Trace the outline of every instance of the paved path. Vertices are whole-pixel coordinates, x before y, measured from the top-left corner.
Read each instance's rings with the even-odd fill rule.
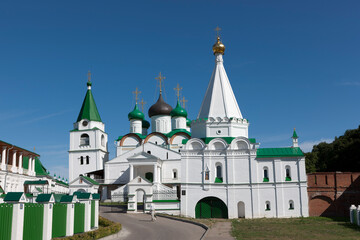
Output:
[[[216,222],[209,230],[205,238],[205,240],[234,240],[234,238],[230,235],[231,229],[231,222],[227,221],[218,221],[220,222]]]
[[[160,217],[159,216],[155,222],[151,222],[150,215],[146,214],[126,214],[119,212],[111,212],[111,207],[101,206],[100,209],[100,215],[104,217],[113,221],[118,222],[122,224],[122,228],[119,239],[134,240],[142,240],[140,239],[155,240],[188,240],[186,239],[193,240],[200,239],[205,231],[202,227],[188,223],[183,222]]]

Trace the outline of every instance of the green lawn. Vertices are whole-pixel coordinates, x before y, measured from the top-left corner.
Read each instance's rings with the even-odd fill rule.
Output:
[[[317,240],[328,240],[351,239],[360,239],[360,227],[351,224],[344,219],[334,219],[322,217],[311,217],[307,218],[273,219],[266,218],[258,219],[241,219],[232,221],[232,235],[238,239],[263,239],[261,240],[269,239],[284,240],[297,239],[302,240],[306,239]]]

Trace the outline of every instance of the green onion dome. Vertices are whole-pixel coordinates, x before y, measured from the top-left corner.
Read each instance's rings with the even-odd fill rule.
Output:
[[[142,128],[144,128],[148,129],[150,127],[150,123],[146,120],[144,120],[146,119],[142,120]]]
[[[186,123],[187,126],[190,127],[191,127],[191,120],[187,118]]]
[[[187,111],[183,108],[180,106],[180,104],[178,100],[176,107],[171,111],[170,115],[173,117],[183,117],[187,118]]]
[[[144,119],[144,115],[139,109],[137,105],[138,104],[136,104],[133,110],[134,111],[132,111],[128,114],[128,118],[129,120],[133,119],[142,120]]]

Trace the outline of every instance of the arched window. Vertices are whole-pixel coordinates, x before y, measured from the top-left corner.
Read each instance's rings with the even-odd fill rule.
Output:
[[[177,179],[177,169],[173,169],[173,179]]]
[[[289,202],[289,210],[294,210],[294,203],[291,199]]]
[[[286,176],[285,181],[291,181],[291,175],[290,166],[286,166],[285,168],[286,172]]]
[[[80,158],[80,165],[83,165],[84,163],[84,157],[82,155]]]
[[[104,148],[106,144],[105,143],[105,138],[103,134],[101,137],[101,144]]]
[[[222,169],[222,164],[220,163],[216,163],[216,174],[215,183],[221,183],[223,182]]]
[[[80,145],[84,145],[82,146],[86,145],[89,145],[89,135],[87,134],[82,134],[80,138]]]
[[[86,156],[86,164],[89,164],[89,156]]]
[[[269,182],[268,168],[266,167],[264,167],[263,170],[263,182]]]
[[[271,209],[270,202],[268,201],[266,201],[265,206],[265,211],[270,211]]]
[[[147,151],[148,154],[151,154],[151,151]]]

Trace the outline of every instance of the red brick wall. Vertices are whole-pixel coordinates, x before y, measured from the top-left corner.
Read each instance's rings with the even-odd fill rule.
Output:
[[[311,216],[348,216],[348,210],[351,204],[360,205],[360,172],[320,172],[318,173],[312,173],[307,175],[308,179],[309,214]]]

